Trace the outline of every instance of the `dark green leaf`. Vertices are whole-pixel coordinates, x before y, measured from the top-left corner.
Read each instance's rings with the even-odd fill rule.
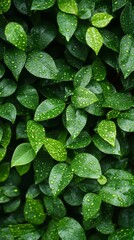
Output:
[[[59,240],[59,238],[57,228],[57,220],[56,219],[52,219],[48,224],[47,229],[42,237],[42,239],[40,240]]]
[[[14,199],[9,202],[4,204],[3,209],[4,207],[4,212],[6,213],[10,213],[16,211],[20,205],[20,200],[21,199],[17,198],[15,199]]]
[[[103,39],[100,33],[97,28],[93,27],[89,27],[87,30],[86,35],[86,41],[88,45],[96,54],[97,56],[103,44]]]
[[[56,82],[68,81],[72,81],[74,77],[76,72],[75,69],[70,66],[62,59],[57,59],[56,62],[55,60],[56,66],[58,70],[58,72],[55,78],[55,79],[54,83],[55,82],[58,83]]]
[[[63,143],[57,140],[50,138],[45,138],[44,140],[44,144],[46,149],[51,156],[51,157],[57,161],[65,161],[67,157],[67,152],[65,148]]]
[[[1,125],[3,130],[3,133],[1,141],[1,145],[5,148],[9,145],[11,138],[11,128],[9,124],[7,123],[3,123],[5,124]]]
[[[112,0],[112,10],[115,11],[123,7],[128,1],[129,0]]]
[[[77,16],[78,10],[77,4],[75,0],[58,0],[58,6],[61,11],[67,13],[72,14],[76,14]]]
[[[24,165],[16,166],[16,169],[20,176],[21,176],[27,173],[29,170],[31,166],[31,162],[29,163],[28,163]]]
[[[6,97],[12,95],[15,91],[17,87],[16,83],[12,80],[10,79],[6,79],[8,78],[1,80],[0,85],[0,97]]]
[[[96,58],[92,65],[93,74],[93,78],[97,81],[101,81],[105,79],[106,75],[106,70],[104,65],[100,59],[98,58]]]
[[[16,118],[16,114],[17,114],[15,106],[11,103],[6,103],[2,105],[0,105],[0,117],[10,121],[11,121],[13,124]]]
[[[80,87],[78,86],[86,87],[90,81],[92,77],[92,70],[91,65],[87,65],[89,66],[86,66],[82,68],[76,73],[73,83],[75,88]]]
[[[80,133],[79,136],[74,139],[70,136],[67,140],[66,145],[67,148],[72,149],[76,149],[83,148],[87,146],[91,143],[92,139],[90,135],[85,131],[84,131]]]
[[[63,218],[66,214],[66,209],[63,203],[60,198],[55,198],[47,196],[45,196],[44,199],[44,203],[47,213],[47,214],[51,216],[59,219]]]
[[[0,78],[2,78],[5,73],[5,69],[4,65],[0,63]]]
[[[94,193],[88,193],[84,196],[82,204],[82,208],[83,216],[86,221],[91,218],[92,218],[96,215],[100,208],[101,204],[101,200],[100,196]]]
[[[127,112],[120,113],[120,114],[117,119],[118,126],[124,131],[127,132],[134,132],[134,109],[131,109]]]
[[[95,2],[91,0],[81,0],[78,5],[78,16],[82,19],[89,19],[93,13],[94,11],[95,6]]]
[[[133,239],[134,233],[134,229],[132,228],[124,228],[126,229],[123,228],[121,229],[119,229],[117,230],[109,236],[108,240],[120,240],[118,239],[123,240]]]
[[[47,9],[51,7],[55,4],[55,0],[41,0],[40,2],[37,0],[33,0],[32,3],[31,10],[43,10]]]
[[[114,122],[109,120],[103,120],[98,124],[97,131],[101,138],[102,138],[107,142],[114,147],[115,146],[116,132],[116,126]]]
[[[0,14],[3,12],[7,12],[9,9],[11,5],[11,0],[2,0],[0,3]]]
[[[114,51],[118,52],[119,50],[119,38],[112,32],[105,29],[104,29],[100,31],[103,38],[104,45],[108,48],[113,50]]]
[[[128,5],[127,3],[123,10],[120,17],[121,26],[122,28],[125,33],[126,34],[130,34],[134,33],[134,31],[132,27],[134,23],[134,8],[131,3],[128,2]]]
[[[84,198],[84,193],[80,188],[75,185],[74,186],[74,187],[71,186],[66,189],[66,191],[65,191],[63,196],[65,201],[70,205],[73,206],[78,206],[82,204],[83,196]]]
[[[103,116],[105,113],[104,108],[102,108],[103,100],[103,96],[100,94],[95,95],[97,96],[98,100],[99,101],[95,102],[89,106],[85,108],[85,111],[89,113],[90,114],[97,116]]]
[[[0,182],[4,182],[8,177],[10,172],[10,163],[8,162],[4,162],[6,163],[2,163],[0,166]]]

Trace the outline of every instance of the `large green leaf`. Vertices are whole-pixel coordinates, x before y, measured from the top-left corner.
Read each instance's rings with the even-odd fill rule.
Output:
[[[2,105],[0,105],[0,117],[8,120],[12,122],[13,124],[16,118],[16,114],[17,114],[15,106],[11,103],[6,103]]]
[[[47,53],[42,51],[36,50],[33,51],[28,54],[28,55],[25,67],[26,67],[27,70],[33,75],[40,78],[55,79],[55,77],[57,73],[58,72],[54,61],[51,56]]]
[[[77,4],[75,0],[58,0],[58,6],[61,11],[67,13],[72,14],[76,14],[77,16],[78,10]]]
[[[17,81],[18,81],[20,74],[25,64],[26,59],[26,55],[24,51],[21,50],[16,48],[14,48],[6,50],[5,54],[4,55],[4,61],[7,66],[10,70]]]
[[[134,233],[134,229],[132,228],[121,228],[119,229],[114,232],[109,236],[108,240],[124,240],[133,239]]]
[[[100,33],[97,28],[93,27],[89,27],[87,30],[86,35],[86,41],[89,46],[96,54],[97,56],[103,44],[103,39]]]
[[[109,14],[104,12],[99,12],[101,13],[96,13],[92,16],[91,21],[93,26],[100,28],[102,28],[108,25],[111,20],[112,20],[113,16]]]
[[[57,140],[50,138],[45,138],[44,140],[44,144],[46,149],[51,156],[53,158],[58,161],[65,161],[67,157],[67,152],[65,148],[63,143]]]
[[[21,25],[16,22],[9,22],[6,26],[5,31],[6,39],[12,44],[16,47],[20,49],[21,50],[25,51],[25,49],[27,45],[27,36],[25,32],[25,31]]]
[[[126,34],[130,34],[134,33],[134,31],[132,27],[134,23],[134,8],[131,3],[132,2],[128,2],[122,12],[120,18],[121,26],[123,30]]]
[[[54,196],[58,196],[63,189],[65,189],[68,184],[69,184],[73,177],[73,173],[70,166],[66,163],[58,163],[60,164],[56,164],[52,169],[49,176],[49,184],[51,189]]]
[[[128,1],[129,0],[112,0],[112,10],[115,11],[123,7]]]
[[[97,131],[101,138],[102,138],[107,142],[114,147],[115,146],[116,132],[116,126],[114,122],[109,120],[103,120],[98,124]]]
[[[3,12],[7,12],[9,9],[11,5],[11,0],[2,0],[0,3],[0,14]]]
[[[86,87],[90,81],[92,77],[92,70],[91,65],[87,65],[89,66],[86,66],[82,68],[76,73],[73,83],[75,88],[80,87],[78,86]]]
[[[65,37],[68,42],[74,33],[77,27],[77,20],[76,16],[65,13],[59,11],[57,15],[57,21],[59,28],[60,33],[64,36],[65,36]]]
[[[101,174],[101,168],[99,162],[96,157],[95,157],[92,155],[88,153],[79,153],[81,154],[77,154],[73,160],[71,162],[71,167],[73,172],[77,175],[81,177],[87,178],[91,178],[96,179],[100,178]]]
[[[12,232],[13,239],[18,238],[20,238],[20,240],[25,240],[32,236],[33,240],[38,240],[40,237],[41,236],[37,230],[36,227],[35,228],[32,224],[26,223],[17,223],[19,224],[15,223],[17,224],[12,224],[11,226],[11,223],[9,227],[11,234]]]
[[[59,238],[57,228],[57,220],[53,218],[48,224],[47,228],[45,232],[42,237],[42,240],[59,240]]]
[[[7,97],[13,94],[15,91],[17,87],[16,83],[12,80],[7,78],[6,78],[2,80],[1,79],[0,86],[0,97]]]
[[[124,131],[127,132],[134,132],[134,109],[130,109],[130,110],[126,112],[120,113],[117,119],[118,126]]]
[[[47,9],[51,7],[55,4],[55,0],[41,0],[40,2],[37,0],[33,0],[32,3],[31,10],[43,10]]]
[[[11,161],[11,166],[14,167],[12,166],[17,166],[24,165],[32,161],[35,157],[35,153],[30,144],[31,143],[21,143],[21,144],[17,146],[13,154]]]
[[[82,210],[83,216],[86,221],[91,218],[92,218],[96,215],[100,208],[101,204],[101,200],[100,196],[95,193],[88,193],[84,196],[82,204]]]
[[[85,112],[81,110],[77,110],[71,105],[69,105],[66,109],[66,127],[70,134],[71,134],[72,138],[73,139],[77,137],[85,126],[87,121],[87,116]]]
[[[75,219],[69,217],[65,217],[59,221],[58,224],[57,229],[58,227],[58,233],[61,239],[64,240],[73,240],[71,239],[78,240],[86,240],[86,236],[84,231],[82,227]]]

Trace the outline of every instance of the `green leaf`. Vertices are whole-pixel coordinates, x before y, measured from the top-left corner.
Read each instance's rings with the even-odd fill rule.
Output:
[[[51,98],[53,99],[47,99],[42,102],[37,108],[35,112],[34,120],[37,121],[42,121],[54,118],[61,114],[63,111],[65,107],[65,103],[61,100],[56,98]]]
[[[113,119],[118,117],[120,113],[120,111],[116,110],[112,109],[114,110],[110,110],[109,113],[108,111],[106,115],[108,120]]]
[[[97,179],[100,178],[101,174],[101,168],[99,162],[96,157],[95,157],[92,155],[88,153],[79,153],[81,154],[77,154],[73,160],[71,162],[71,167],[73,172],[80,177],[89,178]]]
[[[53,217],[56,218],[60,219],[64,217],[66,214],[66,209],[63,203],[60,198],[54,198],[49,196],[45,196],[44,199],[44,204],[48,215]]]
[[[134,176],[130,173],[126,171],[122,170],[114,169],[110,169],[105,173],[105,177],[106,175],[108,181],[107,182],[102,188],[99,193],[102,200],[103,201],[109,204],[120,207],[128,207],[134,204]]]
[[[43,10],[47,9],[51,7],[55,4],[55,0],[41,0],[40,2],[37,0],[33,0],[32,3],[31,10]]]
[[[87,86],[90,81],[92,77],[92,70],[91,65],[87,65],[89,66],[86,66],[82,68],[77,72],[73,81],[74,87],[76,88],[80,86],[85,87]]]
[[[119,52],[119,43],[120,43],[119,39],[114,33],[114,32],[109,31],[105,29],[101,30],[100,32],[103,38],[103,42],[106,47],[116,52]]]
[[[86,32],[86,41],[88,45],[96,54],[97,56],[103,44],[103,39],[100,33],[97,28],[93,27],[89,27]]]
[[[78,9],[77,4],[75,0],[58,0],[58,6],[61,11],[66,13],[73,14],[77,15],[78,11]]]
[[[6,103],[2,105],[0,105],[0,117],[10,121],[11,121],[13,124],[16,118],[16,114],[17,114],[15,106],[11,103]]]
[[[66,187],[71,181],[73,177],[73,173],[70,166],[66,163],[59,163],[55,165],[52,169],[49,176],[49,184],[51,189],[54,196],[58,196],[62,190],[66,188]]]
[[[9,124],[7,123],[5,123],[1,125],[3,130],[3,133],[1,141],[1,145],[5,148],[7,148],[8,144],[9,145],[11,138],[11,128]]]
[[[4,54],[4,61],[5,63],[12,73],[16,80],[17,81],[18,81],[20,74],[25,64],[26,58],[26,54],[22,50],[15,48],[11,48],[13,49],[8,49]]]
[[[79,136],[74,139],[70,136],[67,140],[66,143],[66,147],[70,149],[76,149],[83,148],[87,146],[91,143],[92,139],[90,135],[85,131],[84,131],[80,133]]]
[[[80,19],[89,19],[93,13],[94,11],[95,6],[95,2],[91,0],[81,0],[78,5],[78,15]]]
[[[103,102],[103,107],[112,108],[116,110],[122,111],[123,110],[127,110],[133,106],[134,102],[132,96],[126,93],[121,93],[121,92],[119,93],[113,93],[110,97],[110,95],[106,98],[105,99],[104,104]]]
[[[27,123],[27,135],[29,140],[32,147],[35,152],[36,153],[37,153],[44,143],[45,135],[45,130],[43,126],[39,123],[36,122],[32,120],[29,120]]]
[[[115,11],[123,7],[128,1],[129,0],[112,0],[112,10]]]
[[[78,240],[86,240],[86,236],[84,231],[82,227],[75,219],[69,217],[65,217],[59,221],[58,224],[57,229],[58,227],[58,233],[61,239],[64,240],[73,240],[71,239]]]
[[[21,50],[25,51],[25,49],[27,45],[27,36],[25,32],[25,31],[21,25],[16,22],[10,22],[6,25],[5,32],[6,37],[7,41],[8,41],[16,47]]]
[[[68,81],[72,81],[74,77],[76,72],[75,69],[70,66],[62,59],[58,59],[55,61],[56,65],[56,66],[58,70],[58,72],[55,78],[55,79],[54,83],[55,82],[58,83],[56,82]]]
[[[3,209],[4,207],[4,212],[7,213],[11,213],[17,210],[20,205],[20,200],[21,199],[17,198],[12,200],[11,201],[4,204]]]
[[[93,63],[92,62],[93,77],[96,81],[101,81],[105,79],[106,75],[106,69],[104,65],[100,59],[98,58],[97,57]]]
[[[101,204],[101,199],[99,195],[95,193],[88,193],[84,196],[82,204],[82,210],[83,216],[86,221],[92,218],[96,215],[100,208]]]
[[[24,216],[26,221],[30,223],[35,225],[39,225],[43,223],[46,217],[46,213],[45,215],[44,210],[42,203],[41,204],[40,200],[31,198],[27,198],[25,203],[24,210]]]
[[[78,87],[74,90],[73,97],[72,95],[71,100],[75,108],[84,108],[88,106],[97,101],[98,101],[98,100],[95,94],[89,90],[81,86],[79,87]]]
[[[110,154],[121,155],[120,149],[120,145],[117,139],[115,141],[115,145],[114,147],[109,144],[109,143],[104,140],[98,135],[96,134],[93,138],[93,142],[96,147],[101,151],[107,154]]]
[[[73,186],[71,186],[66,189],[66,191],[65,191],[63,196],[66,203],[72,206],[79,206],[83,203],[82,202],[84,195],[84,193],[80,188],[75,185]]]
[[[0,78],[2,78],[3,77],[5,73],[5,69],[4,65],[0,63]]]
[[[104,108],[102,108],[102,105],[104,100],[102,94],[97,94],[98,101],[96,102],[95,102],[89,106],[85,108],[85,111],[89,113],[90,114],[97,116],[103,116],[105,113]]]
[[[0,160],[1,162],[4,158],[6,154],[7,150],[6,148],[0,147]]]
[[[16,166],[16,169],[20,176],[21,176],[27,173],[29,170],[31,166],[31,162],[24,165],[18,166]]]
[[[32,237],[33,240],[38,240],[40,236],[41,235],[36,233],[38,233],[36,229],[33,225],[27,223],[21,224],[23,223],[19,224],[21,223],[17,224],[15,224],[11,225],[10,223],[9,227],[10,231],[14,237],[14,239],[16,238],[20,238],[20,240],[25,240],[29,238],[30,237]],[[38,238],[37,236],[38,234]]]
[[[126,112],[120,113],[117,119],[117,123],[118,125],[123,131],[128,132],[134,132],[134,109],[130,109],[130,110]]]
[[[132,27],[134,23],[134,8],[130,2],[128,2],[124,8],[120,16],[120,21],[122,29],[123,30],[125,34],[132,34],[134,33],[134,29]]]
[[[81,110],[77,110],[71,105],[69,105],[66,109],[66,127],[69,132],[71,135],[72,139],[76,138],[80,133],[85,126],[87,121],[87,116],[85,112]]]
[[[59,11],[57,15],[57,22],[59,27],[59,31],[64,37],[65,35],[65,37],[68,42],[73,35],[77,27],[77,20],[76,16],[65,13]]]
[[[31,143],[21,143],[21,144],[17,146],[13,154],[11,161],[11,165],[12,167],[15,166],[24,165],[32,161],[35,157],[35,153],[30,144]]]
[[[132,228],[121,228],[119,229],[114,232],[109,236],[108,240],[119,240],[117,239],[124,240],[133,239],[134,233],[134,229]]]
[[[16,83],[12,80],[10,79],[6,79],[8,78],[1,80],[0,85],[0,97],[7,97],[13,94],[15,91],[17,87]]]
[[[27,71],[31,73],[33,75],[40,78],[55,79],[55,77],[57,73],[58,72],[54,61],[50,55],[49,54],[42,51],[36,50],[33,51],[28,54],[28,55],[25,67],[26,67]]]
[[[92,25],[99,28],[102,28],[107,26],[113,18],[113,16],[109,14],[104,12],[99,12],[101,13],[97,13],[92,16],[91,21]]]
[[[46,149],[51,156],[53,158],[57,161],[65,161],[67,157],[67,152],[65,148],[63,143],[57,140],[50,138],[45,138],[44,143]]]
[[[0,166],[0,182],[4,182],[8,177],[10,172],[10,163],[8,162],[4,162],[6,163],[2,163]]]
[[[42,240],[59,240],[59,238],[57,230],[57,220],[53,218],[48,224],[47,229],[45,232],[42,237]]]
[[[3,135],[3,129],[0,125],[0,142],[1,142]]]
[[[96,228],[100,233],[105,234],[112,234],[110,233],[114,232],[114,228],[115,228],[114,224],[111,219],[106,219],[108,218],[104,219],[106,218],[102,219],[100,223],[97,224]]]
[[[120,46],[119,63],[120,67],[123,73],[125,80],[134,70],[133,62],[134,60],[134,37],[132,35],[128,35],[128,34],[124,36],[123,37],[120,42]]]
[[[39,96],[37,91],[33,86],[24,84],[25,85],[20,86],[20,88],[18,90],[16,98],[17,98],[17,99],[20,103],[21,104],[25,107],[29,109],[34,110],[36,109],[39,103]]]
[[[0,3],[0,14],[3,12],[7,12],[9,9],[11,5],[11,0],[2,0]]]
[[[97,131],[101,138],[102,138],[107,142],[114,147],[115,146],[116,134],[116,126],[114,122],[109,120],[103,120],[98,124]]]

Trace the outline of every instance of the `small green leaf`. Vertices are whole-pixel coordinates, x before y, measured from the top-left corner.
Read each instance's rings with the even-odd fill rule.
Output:
[[[8,162],[4,162],[6,163],[2,163],[0,166],[0,182],[4,182],[8,177],[10,172],[10,163]]]
[[[95,6],[95,2],[91,0],[81,0],[78,5],[78,15],[80,19],[89,19],[93,13],[94,11]]]
[[[78,87],[74,90],[73,97],[72,95],[71,100],[75,108],[84,108],[88,106],[97,101],[98,101],[98,100],[95,94],[89,90],[81,86],[79,87]]]
[[[39,123],[36,122],[32,120],[29,120],[27,123],[27,135],[29,140],[32,147],[35,152],[36,153],[37,153],[44,143],[45,135],[45,130],[43,126]]]
[[[79,136],[74,139],[70,136],[67,140],[66,145],[67,148],[72,149],[76,149],[83,148],[87,146],[91,143],[92,139],[90,135],[85,131],[84,131],[80,133]]]
[[[123,7],[128,1],[129,0],[112,0],[112,8],[113,12]]]
[[[55,165],[52,169],[49,176],[49,184],[51,189],[54,196],[58,196],[62,190],[66,188],[66,187],[71,181],[73,177],[73,173],[70,166],[66,163],[59,163]]]
[[[115,231],[110,235],[108,239],[111,240],[120,240],[118,239],[124,240],[133,239],[134,233],[134,229],[132,228],[128,228],[124,227],[126,228],[121,228]]]
[[[7,97],[13,94],[15,91],[17,87],[16,83],[12,80],[10,79],[6,79],[8,78],[1,80],[0,85],[0,97]]]
[[[31,166],[31,162],[24,165],[18,166],[16,166],[16,169],[20,176],[21,176],[27,173],[29,170]]]
[[[61,114],[63,111],[65,107],[65,103],[61,100],[56,98],[51,98],[53,99],[47,99],[42,102],[37,108],[35,112],[34,120],[37,121],[42,121],[54,118]]]
[[[91,22],[93,26],[100,28],[102,28],[108,25],[113,18],[113,16],[107,13],[101,12],[94,14],[91,19]]]
[[[20,49],[21,50],[25,51],[25,49],[27,45],[27,36],[22,26],[16,22],[9,22],[6,26],[5,31],[6,39],[12,44],[16,47]]]
[[[54,198],[49,196],[45,196],[44,199],[44,204],[48,215],[53,217],[56,218],[60,219],[64,217],[66,214],[66,209],[63,203],[60,198]]]
[[[120,46],[119,63],[120,67],[123,73],[125,79],[134,71],[134,67],[133,63],[134,59],[134,37],[132,35],[128,34],[124,36],[123,37],[120,42]]]
[[[96,215],[100,208],[101,204],[101,199],[99,195],[95,193],[88,193],[84,196],[82,204],[82,210],[83,216],[86,221],[92,218]]]
[[[63,143],[57,140],[50,138],[45,138],[44,143],[46,149],[51,156],[53,158],[57,161],[65,161],[67,157],[67,152],[65,148]]]
[[[130,109],[129,111],[120,113],[120,114],[117,119],[117,123],[118,125],[123,131],[128,132],[134,132],[134,109]]]
[[[17,81],[18,81],[20,74],[25,64],[26,59],[26,55],[24,51],[21,50],[16,48],[14,48],[6,50],[5,54],[4,55],[4,61],[5,63],[12,73],[16,80]]]
[[[59,27],[59,31],[64,37],[65,35],[65,37],[68,42],[73,35],[77,27],[77,20],[76,16],[65,13],[59,11],[57,15],[57,22]]]
[[[58,227],[58,233],[61,239],[64,240],[86,240],[86,236],[84,231],[82,227],[75,219],[69,217],[65,217],[59,221],[58,224],[57,229]]]
[[[55,79],[55,77],[57,73],[58,72],[54,61],[51,56],[47,53],[42,51],[36,50],[33,51],[28,54],[28,55],[25,67],[26,67],[27,71],[31,73],[33,75],[40,78]]]
[[[35,153],[30,144],[31,143],[21,143],[21,144],[17,146],[13,154],[11,161],[11,165],[12,167],[15,166],[24,165],[32,161],[35,157]]]
[[[39,225],[43,223],[46,217],[46,213],[45,215],[44,210],[42,203],[41,204],[40,200],[31,198],[27,198],[25,204],[24,208],[24,212],[25,220],[30,223],[35,225]]]
[[[39,103],[39,96],[37,91],[33,86],[24,84],[25,85],[20,86],[20,88],[18,90],[16,98],[17,98],[17,99],[20,103],[21,104],[25,107],[29,109],[34,110],[36,109]]]
[[[93,27],[89,27],[87,30],[86,35],[86,41],[88,45],[96,54],[97,56],[103,44],[103,39],[100,33],[97,28]]]
[[[97,131],[101,138],[102,138],[107,142],[114,147],[115,146],[116,132],[116,126],[114,122],[109,120],[103,120],[98,124]]]
[[[119,52],[119,43],[120,43],[119,39],[114,33],[114,32],[109,31],[105,29],[101,30],[100,32],[103,38],[103,42],[106,47],[113,50],[113,51],[118,52]]]
[[[81,154],[77,154],[73,160],[71,162],[71,167],[73,172],[80,177],[89,178],[97,179],[100,178],[101,174],[101,168],[98,160],[97,159],[97,158],[90,154],[86,153],[79,153]]]
[[[70,183],[70,187],[67,188],[66,191],[65,191],[63,196],[66,203],[72,206],[79,206],[83,203],[82,202],[84,196],[84,192],[78,187],[76,185],[72,186],[71,185]]]
[[[0,14],[3,12],[7,12],[9,9],[11,5],[11,0],[1,0],[0,5]]]
[[[93,74],[93,78],[97,81],[101,81],[105,79],[106,75],[106,70],[104,65],[100,59],[98,58],[96,58],[92,65]]]
[[[109,144],[109,143],[104,140],[98,135],[96,134],[93,138],[93,142],[96,147],[101,151],[107,154],[110,154],[121,155],[120,149],[120,145],[117,139],[115,141],[115,145],[114,147]]]
[[[92,70],[91,65],[87,65],[89,66],[86,66],[82,68],[77,72],[73,81],[74,87],[76,88],[80,86],[85,87],[87,86],[90,81],[92,77]]]
[[[7,123],[2,124],[4,125],[1,124],[3,131],[2,140],[1,138],[1,143],[0,144],[5,148],[7,148],[8,144],[9,145],[11,138],[11,128],[9,124]]]
[[[120,111],[116,110],[112,109],[114,110],[110,110],[109,113],[108,111],[106,115],[108,120],[113,119],[118,117],[120,113]]]
[[[96,102],[95,102],[89,106],[85,108],[85,111],[89,113],[90,114],[97,116],[103,116],[105,113],[104,108],[102,108],[102,105],[104,100],[102,94],[97,94],[98,101]]]
[[[0,105],[0,117],[10,121],[11,121],[13,124],[16,118],[16,114],[17,114],[15,106],[11,103],[6,103],[2,105]]]
[[[61,11],[66,13],[73,14],[77,15],[78,11],[78,9],[77,4],[75,0],[58,0],[58,6]]]
[[[87,116],[85,112],[81,110],[77,110],[71,105],[69,105],[66,109],[66,127],[69,132],[71,135],[72,139],[76,138],[80,133],[85,126],[87,121]]]
[[[3,209],[4,207],[4,213],[11,213],[17,210],[20,205],[20,200],[21,199],[17,198],[15,199],[14,199],[4,204]]]
[[[56,66],[58,70],[58,72],[55,78],[54,82],[58,83],[56,82],[68,81],[72,81],[74,77],[76,72],[75,69],[70,66],[62,59],[58,59],[56,61],[55,60]]]
[[[55,0],[41,0],[40,2],[37,0],[33,0],[32,3],[31,10],[43,10],[47,9],[51,7],[55,4]]]

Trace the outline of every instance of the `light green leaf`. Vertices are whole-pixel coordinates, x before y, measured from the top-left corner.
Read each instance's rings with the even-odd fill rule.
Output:
[[[29,120],[27,123],[27,135],[29,140],[32,147],[35,152],[36,153],[37,153],[44,143],[45,135],[45,130],[43,126],[39,123],[36,122],[32,120]]]
[[[10,232],[12,233],[13,237],[13,239],[18,238],[20,238],[20,240],[25,240],[29,238],[30,237],[34,238],[32,239],[34,240],[38,240],[40,236],[40,233],[39,235],[36,229],[32,224],[25,223],[23,224],[24,223],[19,223],[17,224],[9,225]]]
[[[77,110],[71,105],[69,105],[66,109],[66,127],[67,129],[71,135],[72,139],[76,138],[80,133],[86,124],[87,120],[87,116],[85,112],[81,110]]]
[[[132,35],[128,34],[124,36],[123,37],[120,42],[120,46],[119,63],[120,67],[123,73],[125,79],[134,71],[134,67],[133,63],[134,59],[134,37]]]
[[[55,0],[43,0],[37,1],[39,0],[33,0],[32,3],[31,10],[43,10],[47,9],[51,7],[55,4]]]
[[[86,41],[89,47],[93,49],[92,50],[96,53],[97,56],[103,44],[103,39],[100,33],[97,28],[93,27],[89,27],[87,30],[86,35]]]
[[[73,97],[72,95],[71,100],[75,108],[84,108],[88,106],[97,101],[98,101],[98,100],[95,94],[89,90],[81,86],[79,87],[78,87],[74,90]]]
[[[73,14],[77,15],[78,11],[78,9],[77,4],[75,0],[58,0],[58,6],[61,11],[66,13]]]
[[[11,5],[11,0],[1,0],[0,3],[0,14],[3,12],[7,12],[9,9]]]
[[[18,166],[16,166],[16,169],[20,176],[21,176],[27,173],[29,170],[31,166],[31,162],[24,165]]]
[[[6,154],[7,150],[6,148],[2,147],[0,147],[0,160],[1,162],[4,158]]]
[[[67,157],[67,152],[65,148],[63,143],[57,140],[50,138],[45,138],[44,143],[46,149],[51,156],[53,158],[57,161],[65,161]]]
[[[26,221],[30,223],[35,225],[39,225],[43,223],[46,217],[46,213],[45,215],[44,210],[42,203],[41,204],[40,200],[31,198],[27,198],[25,203],[24,210],[24,216]]]
[[[35,50],[31,52],[28,55],[25,67],[26,67],[27,71],[28,71],[33,75],[40,78],[55,79],[55,77],[57,73],[58,72],[54,61],[50,55],[49,54],[42,51]]]
[[[12,80],[10,79],[6,79],[8,78],[1,80],[0,85],[0,97],[7,97],[13,94],[15,91],[17,87],[16,83]]]
[[[110,110],[109,113],[108,111],[106,115],[108,120],[113,119],[118,117],[120,113],[120,111],[116,110],[112,109],[114,110]]]
[[[53,99],[47,99],[42,102],[37,108],[35,112],[34,120],[37,121],[42,121],[54,118],[61,114],[63,111],[65,107],[65,103],[61,100],[56,98],[51,98]]]
[[[5,31],[6,39],[12,44],[16,47],[20,49],[21,50],[25,51],[25,49],[27,45],[27,36],[22,26],[16,22],[9,22],[6,26]]]
[[[123,240],[133,239],[134,233],[134,229],[132,228],[128,228],[124,227],[126,228],[121,228],[115,231],[109,236],[108,240],[120,240],[118,239]]]
[[[57,15],[57,22],[59,27],[59,31],[64,37],[65,35],[65,37],[68,42],[73,35],[77,27],[77,18],[76,16],[65,13],[59,11]]]
[[[121,155],[120,149],[120,145],[117,139],[115,141],[115,145],[114,147],[109,144],[109,143],[104,140],[98,135],[96,134],[93,138],[93,142],[96,147],[101,151],[107,154],[110,154]]]
[[[86,221],[92,218],[96,215],[100,208],[101,204],[101,199],[99,195],[95,193],[88,193],[84,196],[82,204],[82,210],[83,216],[85,220]]]
[[[6,103],[2,105],[0,105],[0,117],[1,117],[12,122],[13,124],[16,118],[16,114],[17,114],[15,106],[11,103]]]
[[[89,136],[88,132],[84,131],[80,133],[79,136],[74,139],[70,136],[67,140],[66,143],[66,147],[70,149],[76,149],[83,148],[87,146],[91,143],[92,139],[90,135]]]
[[[97,81],[101,81],[105,79],[106,75],[106,71],[105,66],[99,58],[96,58],[92,65],[93,74],[93,78]]]
[[[123,7],[128,1],[129,0],[112,0],[112,10],[115,11]]]
[[[25,107],[29,109],[35,110],[37,107],[39,103],[39,96],[37,91],[33,86],[24,84],[25,85],[20,86],[20,88],[18,90],[16,98],[17,98],[17,99],[20,103],[21,104]]]
[[[92,70],[91,65],[87,65],[89,66],[86,66],[82,68],[77,72],[73,81],[74,87],[76,88],[80,86],[85,87],[87,86],[90,81],[92,77]]]
[[[21,143],[21,144],[17,146],[13,154],[11,161],[11,167],[16,166],[24,165],[32,161],[35,157],[35,153],[30,144],[31,143]]]
[[[87,178],[91,178],[96,179],[100,178],[101,174],[101,168],[98,160],[97,159],[97,158],[90,154],[86,153],[79,153],[81,154],[77,154],[73,160],[71,162],[71,166],[72,170],[77,176]]]
[[[118,125],[123,131],[128,132],[134,132],[134,109],[130,109],[129,111],[120,113],[120,114],[117,119],[117,123]]]
[[[65,188],[71,181],[73,177],[73,174],[70,166],[66,163],[58,163],[60,164],[56,164],[52,169],[49,176],[49,184],[51,189],[54,196],[58,196],[63,189],[65,189]]]
[[[82,227],[75,219],[69,217],[65,217],[59,221],[58,224],[57,229],[58,227],[58,233],[61,239],[64,240],[86,240],[86,236],[84,231]]]
[[[103,120],[98,124],[97,131],[101,138],[102,138],[107,142],[114,147],[115,146],[116,134],[116,126],[114,122],[109,120]]]
[[[91,19],[91,22],[93,26],[100,28],[102,28],[108,25],[113,18],[113,16],[107,13],[103,12],[99,12],[99,13],[94,14]]]

